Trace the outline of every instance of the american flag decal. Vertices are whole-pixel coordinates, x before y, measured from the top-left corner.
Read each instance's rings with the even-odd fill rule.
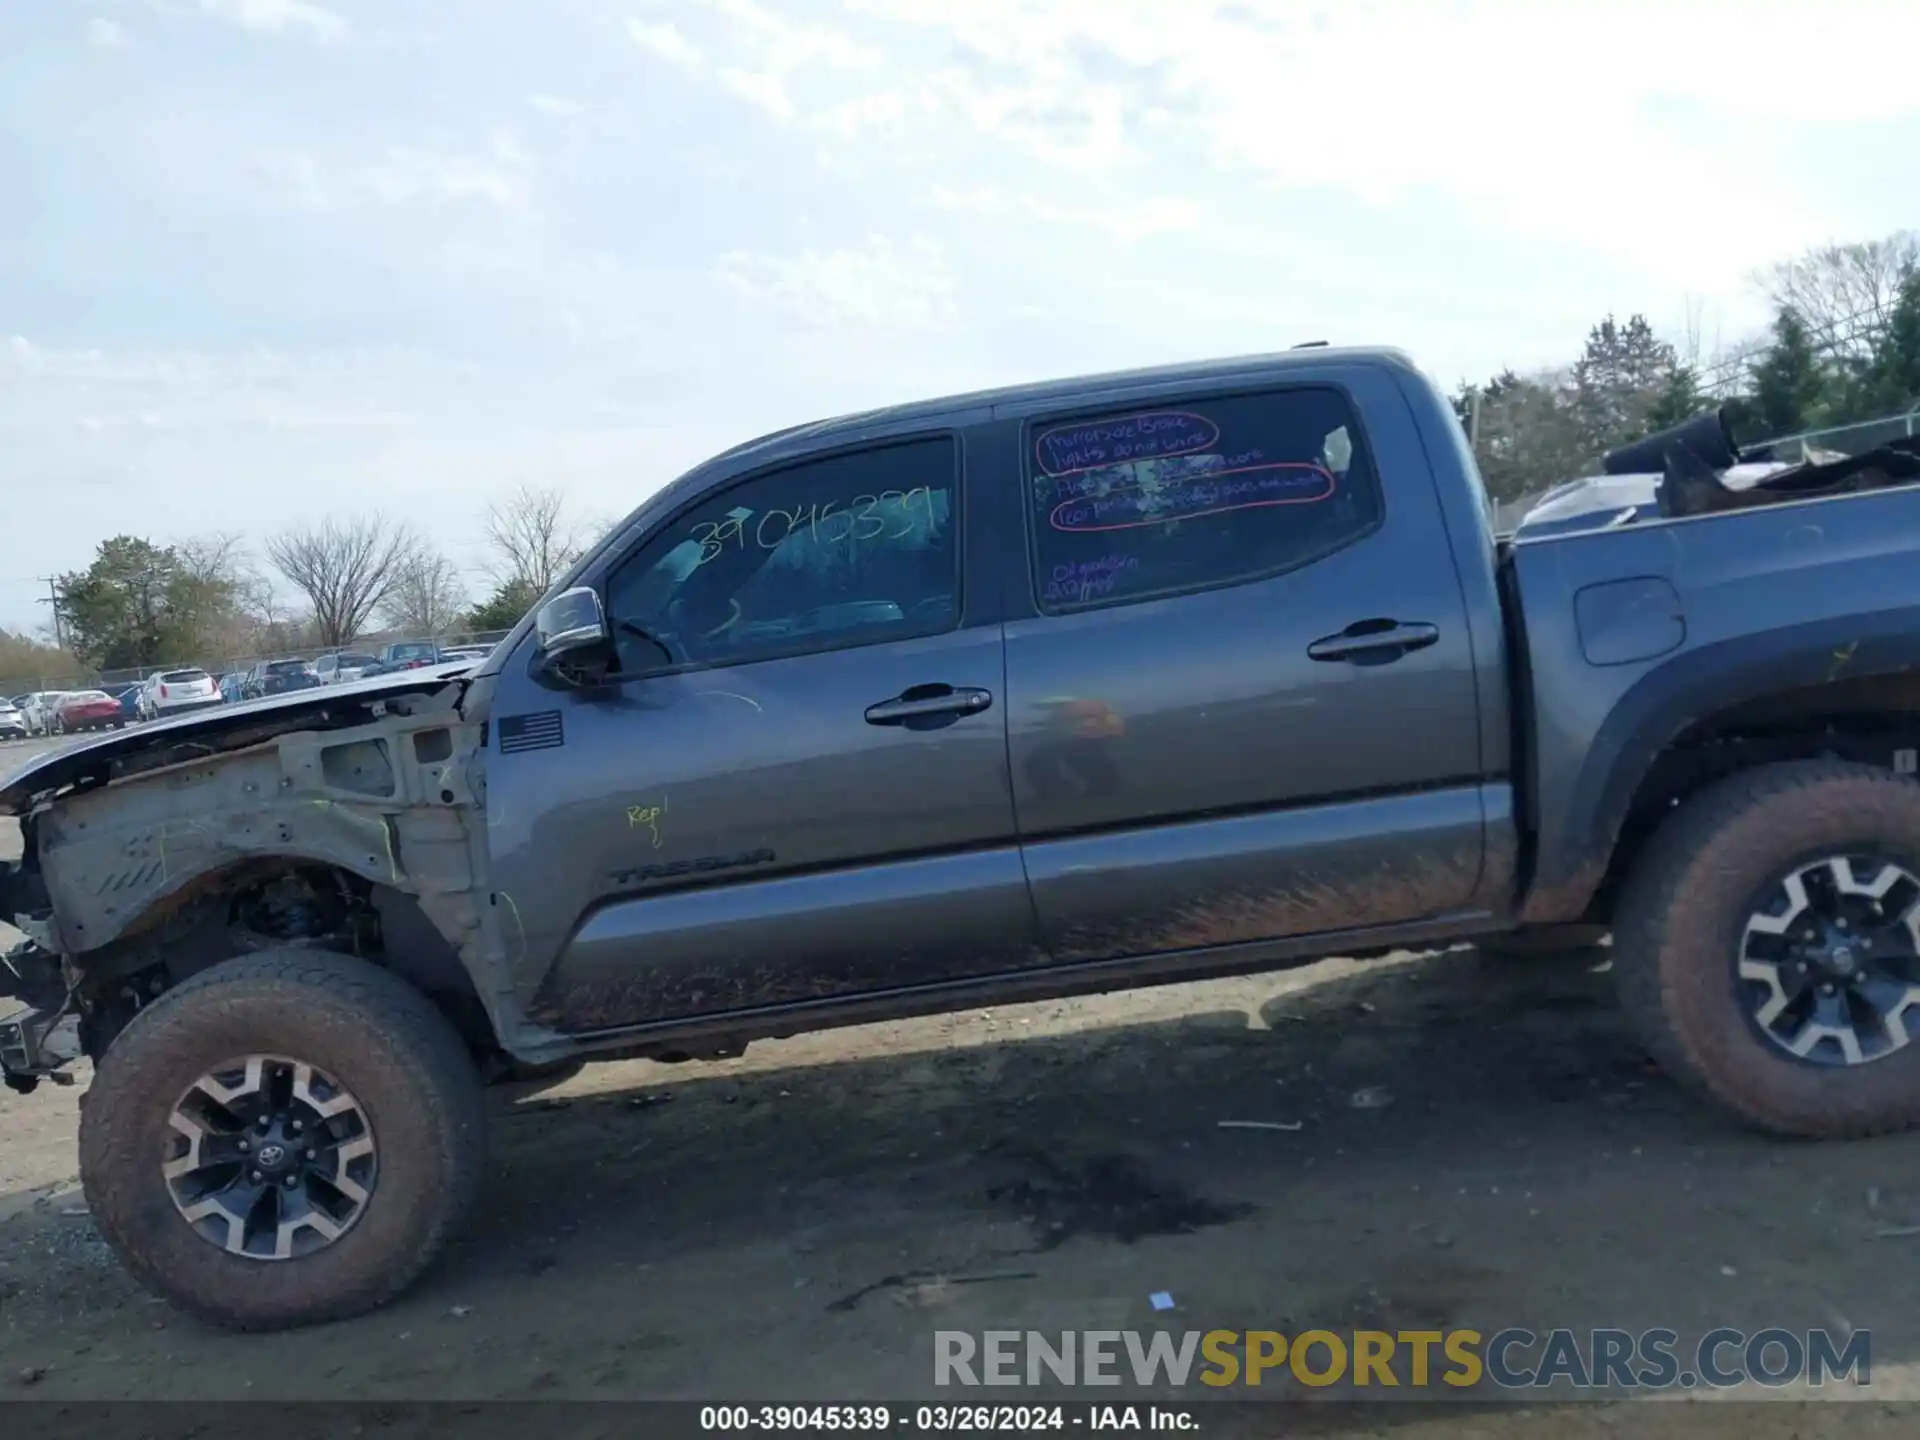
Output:
[[[504,717],[498,722],[499,750],[502,755],[563,746],[564,742],[563,716],[558,710]]]

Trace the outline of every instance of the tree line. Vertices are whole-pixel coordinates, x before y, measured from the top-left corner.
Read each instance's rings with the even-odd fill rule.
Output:
[[[1719,354],[1707,355],[1694,325],[1678,340],[1662,337],[1641,313],[1620,321],[1610,314],[1592,327],[1581,355],[1567,366],[1522,375],[1508,368],[1481,385],[1464,385],[1455,397],[1455,409],[1476,438],[1476,454],[1489,491],[1496,500],[1514,500],[1593,471],[1605,451],[1724,403],[1737,439],[1743,445],[1900,414],[1920,402],[1920,232],[1903,231],[1880,240],[1815,247],[1754,277],[1774,312],[1767,334]]]
[[[57,577],[53,642],[0,630],[0,681],[216,662],[226,657],[333,648],[348,645],[375,627],[419,637],[510,629],[608,524],[576,513],[558,488],[524,484],[486,510],[483,527],[487,559],[485,592],[473,596],[463,570],[413,527],[377,514],[328,517],[266,537],[256,555],[234,534],[214,534],[167,542],[123,533],[100,542],[88,567]]]

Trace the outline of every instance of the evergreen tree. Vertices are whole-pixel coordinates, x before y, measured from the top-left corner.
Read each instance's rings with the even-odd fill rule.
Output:
[[[1808,327],[1795,309],[1782,308],[1774,321],[1772,343],[1754,369],[1753,403],[1766,438],[1785,438],[1814,428],[1824,421],[1830,375],[1814,346]]]
[[[1650,413],[1668,387],[1678,362],[1672,345],[1660,340],[1643,314],[1633,314],[1623,325],[1609,315],[1591,330],[1582,357],[1573,365],[1571,401],[1583,444],[1591,457],[1646,434]]]
[[[1697,373],[1689,366],[1676,364],[1648,411],[1645,423],[1649,433],[1665,429],[1680,424],[1713,407],[1713,402],[1700,391]]]

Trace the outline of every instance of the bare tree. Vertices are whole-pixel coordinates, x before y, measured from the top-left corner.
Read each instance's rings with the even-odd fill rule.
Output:
[[[583,550],[587,525],[571,513],[564,492],[557,487],[538,487],[523,482],[504,501],[489,505],[484,524],[485,539],[496,555],[492,574],[500,583],[521,582],[538,594],[544,594]]]
[[[231,587],[237,591],[246,581],[248,563],[244,537],[237,532],[213,532],[177,541],[172,547],[181,573],[201,585]]]
[[[1816,247],[1793,259],[1777,263],[1758,277],[1759,285],[1776,310],[1790,309],[1802,316],[1818,348],[1840,357],[1864,356],[1870,349],[1873,338],[1884,330],[1906,278],[1920,268],[1920,231],[1901,231],[1880,240]]]
[[[332,647],[352,641],[376,609],[392,595],[421,544],[410,528],[376,516],[329,518],[316,525],[291,528],[267,540],[264,551],[277,570],[310,601],[320,642]]]
[[[468,603],[468,590],[457,566],[439,552],[423,547],[402,565],[395,586],[379,608],[391,626],[426,638],[449,632]]]

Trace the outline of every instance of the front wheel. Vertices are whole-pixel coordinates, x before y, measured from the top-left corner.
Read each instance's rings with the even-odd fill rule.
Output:
[[[425,997],[388,972],[362,961],[315,951],[279,951],[221,963],[164,995],[133,1020],[102,1056],[81,1117],[80,1162],[86,1196],[101,1233],[144,1285],[205,1321],[236,1330],[270,1330],[340,1319],[376,1308],[409,1287],[451,1238],[478,1190],[485,1126],[478,1072],[457,1033]]]
[[[1907,1129],[1920,1121],[1920,969],[1920,785],[1886,770],[1843,762],[1805,761],[1759,767],[1718,782],[1680,808],[1651,840],[1624,888],[1615,927],[1614,966],[1627,1016],[1656,1059],[1672,1074],[1765,1130],[1816,1137],[1856,1136]]]

